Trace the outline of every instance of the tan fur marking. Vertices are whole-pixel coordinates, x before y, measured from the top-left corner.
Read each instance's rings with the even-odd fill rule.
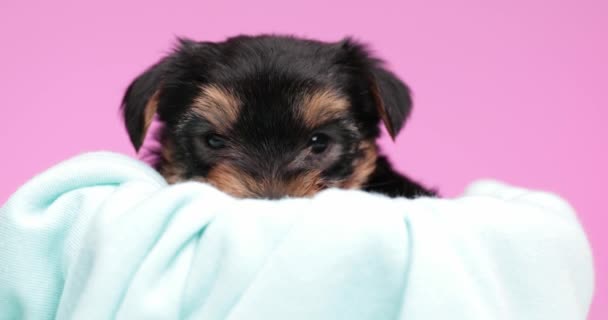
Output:
[[[389,115],[387,111],[383,100],[381,95],[380,88],[375,78],[373,78],[371,82],[372,84],[370,90],[372,97],[373,98],[378,112],[389,134],[394,141],[396,137],[396,133],[394,129]]]
[[[159,92],[161,91],[156,91],[148,101],[145,107],[144,112],[144,124],[141,138],[142,142],[143,140],[157,110],[158,104]]]
[[[284,189],[286,194],[290,196],[297,197],[308,197],[312,196],[324,188],[324,184],[319,171],[312,171],[300,176],[299,176],[291,180],[284,184]]]
[[[163,146],[161,154],[161,158],[158,170],[161,174],[169,184],[173,184],[184,180],[184,170],[175,163],[173,155],[174,153],[174,144],[166,139],[163,139],[162,144]]]
[[[362,142],[359,148],[363,151],[363,157],[356,160],[353,173],[349,178],[341,183],[341,188],[352,189],[358,189],[362,187],[367,181],[370,175],[372,174],[376,167],[377,153],[377,146],[372,142],[366,142]]]
[[[235,168],[229,165],[219,164],[210,171],[207,177],[206,181],[223,191],[236,197],[251,197],[255,196],[256,182],[247,175],[244,174]]]
[[[309,93],[303,96],[299,109],[302,119],[307,126],[311,128],[317,127],[328,121],[336,118],[344,114],[348,111],[350,105],[348,99],[331,89],[325,89],[311,94]]]
[[[215,85],[201,86],[201,93],[194,101],[194,110],[211,123],[218,131],[226,131],[238,118],[241,106],[241,101],[228,89]]]
[[[217,188],[236,197],[269,197],[274,198],[286,196],[297,197],[309,197],[320,191],[323,187],[321,181],[320,172],[314,171],[285,182],[281,181],[264,179],[260,180],[255,180],[248,175],[231,166],[220,164],[211,170],[207,178],[203,180],[213,185]]]
[[[281,197],[285,196],[296,197],[310,197],[328,187],[337,187],[347,189],[359,189],[364,186],[368,179],[375,169],[377,156],[377,148],[373,142],[366,141],[361,144],[359,148],[363,152],[363,156],[355,161],[353,174],[346,179],[338,182],[324,181],[319,170],[314,170],[285,181],[267,179],[257,180],[245,173],[232,166],[224,164],[219,164],[211,170],[206,178],[195,179],[204,182],[208,182],[224,192],[240,198],[257,197]],[[164,142],[161,165],[159,170],[168,183],[173,184],[184,180],[184,170],[175,164],[173,160],[173,144],[169,142]]]

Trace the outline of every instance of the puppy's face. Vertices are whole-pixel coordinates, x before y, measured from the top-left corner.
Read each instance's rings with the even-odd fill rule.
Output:
[[[138,149],[152,115],[156,113],[167,124],[162,140],[163,156],[158,168],[169,182],[188,180],[205,181],[234,196],[276,198],[287,196],[308,196],[328,187],[361,188],[375,169],[377,154],[375,140],[379,133],[378,124],[382,119],[392,136],[400,129],[411,107],[409,93],[404,84],[379,66],[378,61],[370,57],[364,47],[349,40],[336,43],[328,43],[273,36],[248,37],[242,36],[219,43],[205,43],[182,40],[175,52],[148,70],[132,83],[125,96],[123,104],[126,125],[133,143]]]

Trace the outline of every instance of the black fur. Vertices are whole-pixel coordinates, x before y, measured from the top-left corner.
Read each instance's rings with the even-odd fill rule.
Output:
[[[134,147],[139,149],[143,135],[145,109],[149,99],[158,91],[158,116],[167,124],[166,141],[170,141],[175,149],[173,159],[183,170],[185,179],[204,178],[216,164],[228,161],[249,176],[258,179],[297,177],[307,170],[322,169],[323,180],[331,181],[345,179],[354,173],[353,163],[363,156],[358,147],[362,141],[374,141],[380,135],[379,124],[383,119],[379,107],[386,112],[387,127],[396,135],[402,128],[412,108],[410,93],[406,85],[383,67],[381,62],[372,56],[364,46],[350,39],[335,43],[327,43],[290,37],[266,36],[238,36],[219,43],[199,42],[181,39],[175,51],[140,75],[127,89],[122,106],[126,127]],[[193,101],[204,84],[215,84],[229,88],[238,95],[244,106],[227,140],[233,147],[226,150],[210,150],[204,140],[213,129],[209,123],[191,110]],[[350,115],[317,128],[309,128],[303,124],[294,107],[301,95],[322,88],[331,88],[347,97],[350,102]],[[388,195],[412,197],[435,193],[391,169],[389,162],[379,155],[374,171],[361,189]],[[297,168],[288,170],[284,167],[307,147],[311,136],[315,131],[327,134],[331,139],[333,147],[340,151],[337,161],[326,163],[322,157],[314,158]]]
[[[389,162],[384,156],[378,158],[375,171],[370,177],[368,183],[363,189],[367,191],[381,193],[393,197],[401,197],[414,198],[422,196],[435,196],[437,191],[426,188],[417,182],[394,171]]]

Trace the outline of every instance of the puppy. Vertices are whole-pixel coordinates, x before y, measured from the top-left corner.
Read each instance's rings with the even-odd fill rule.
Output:
[[[171,183],[187,180],[205,181],[236,197],[282,198],[310,196],[326,188],[360,189],[396,197],[432,196],[435,192],[394,171],[386,158],[380,155],[376,141],[380,133],[379,124],[383,123],[393,139],[401,130],[413,106],[408,87],[382,66],[381,61],[371,55],[364,45],[348,39],[333,44],[284,36],[234,36],[220,43],[203,42],[181,39],[173,52],[148,69],[131,83],[123,97],[122,110],[127,131],[135,149],[139,149],[152,118],[156,115],[166,125],[161,138],[162,154],[157,170]]]

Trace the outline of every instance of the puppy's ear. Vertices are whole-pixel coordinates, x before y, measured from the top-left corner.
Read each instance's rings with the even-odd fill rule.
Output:
[[[137,77],[128,87],[123,98],[121,108],[126,128],[131,142],[137,151],[139,150],[148,127],[157,111],[158,107],[159,96],[162,90],[162,86],[165,77],[171,66],[175,60],[177,55],[184,54],[190,54],[196,49],[197,43],[191,40],[183,38],[179,38],[178,43],[174,52],[168,56],[162,59]]]
[[[121,108],[125,124],[130,140],[137,151],[140,148],[146,131],[157,109],[159,91],[165,67],[168,62],[165,58],[145,71],[145,72],[137,77],[128,87],[123,98]]]
[[[370,76],[370,92],[380,116],[388,132],[394,141],[397,135],[403,127],[412,109],[412,101],[409,88],[391,72],[379,66],[374,66],[372,74]]]
[[[347,64],[356,69],[362,70],[361,75],[367,78],[368,88],[378,113],[393,140],[402,128],[408,117],[412,108],[412,101],[410,91],[406,84],[397,78],[394,74],[383,67],[383,62],[379,59],[374,57],[366,47],[366,46],[350,38],[346,38],[339,43],[342,53],[339,57],[339,62]]]

